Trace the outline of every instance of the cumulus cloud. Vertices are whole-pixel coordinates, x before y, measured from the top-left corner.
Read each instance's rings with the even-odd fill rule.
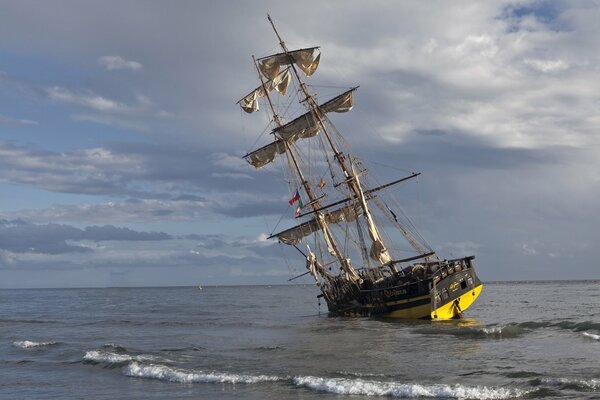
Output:
[[[569,265],[593,265],[593,238],[597,236],[600,177],[598,164],[600,80],[598,74],[600,38],[598,31],[599,6],[588,2],[510,1],[432,5],[419,1],[381,2],[366,10],[360,2],[348,1],[343,8],[324,5],[337,14],[336,23],[323,23],[328,13],[309,17],[299,26],[286,16],[307,16],[311,6],[267,1],[286,41],[297,48],[320,44],[323,55],[318,72],[306,80],[310,85],[360,86],[352,113],[330,116],[358,156],[402,169],[424,171],[417,190],[394,189],[409,211],[420,211],[426,237],[444,252],[476,252],[485,278],[526,278],[522,264],[550,269],[573,260]],[[42,116],[58,104],[70,113],[64,126],[64,137],[78,139],[67,144],[53,142],[52,152],[45,149],[49,135],[30,138],[38,145],[0,144],[0,178],[3,182],[59,193],[78,193],[93,197],[6,212],[5,218],[25,217],[41,224],[76,221],[96,224],[186,221],[271,215],[287,215],[287,178],[275,166],[256,171],[238,157],[254,147],[257,135],[271,122],[264,112],[249,116],[235,109],[234,102],[257,83],[248,55],[265,55],[277,44],[262,11],[248,3],[234,16],[227,5],[201,10],[202,4],[191,4],[173,13],[161,13],[162,5],[145,5],[167,30],[158,30],[128,4],[119,5],[120,12],[132,17],[123,23],[99,5],[72,6],[59,15],[42,7],[33,15],[22,5],[14,5],[0,16],[0,44],[6,48],[27,48],[35,55],[53,47],[67,69],[49,74],[15,70],[0,77],[11,104],[37,105]],[[92,241],[87,250],[51,255],[53,265],[85,265],[81,258],[93,256],[95,265],[107,262],[133,269],[137,252],[148,265],[177,266],[259,263],[277,246],[250,245],[220,237],[170,240],[153,247],[146,242],[123,242],[101,250]],[[134,55],[144,61],[143,74],[100,73],[71,60],[96,60],[98,48],[118,59],[97,61],[102,68],[132,69],[131,61],[116,55]],[[238,33],[217,23],[227,17],[247,32],[254,32],[252,45],[240,40]],[[14,262],[45,263],[38,253],[10,253],[3,255]],[[92,23],[113,27],[93,35],[72,35]],[[83,131],[87,122],[102,124],[105,132]],[[291,119],[304,110],[280,104]],[[64,245],[86,247],[84,241],[66,241]],[[126,130],[144,130],[133,141]],[[246,228],[258,232],[265,226],[260,218],[261,222]],[[27,117],[33,113],[10,109],[11,114]],[[329,88],[318,87],[323,99],[330,97]],[[224,223],[220,233],[230,236],[232,228]],[[214,46],[214,31],[219,33],[221,46]],[[383,171],[371,164],[369,174]],[[358,31],[355,26],[369,26],[374,29]],[[526,256],[533,248],[541,257]],[[20,65],[22,58],[5,65]],[[230,269],[220,276],[232,278]],[[592,275],[581,267],[582,276]]]
[[[88,252],[92,250],[88,247],[68,242],[87,240],[96,242],[109,240],[128,241],[158,241],[172,239],[169,234],[157,232],[139,232],[126,228],[121,228],[110,225],[98,226],[89,226],[84,229],[80,229],[72,226],[52,223],[42,225],[29,223],[22,220],[0,220],[0,249],[16,253],[35,253],[58,254],[78,252]]]
[[[137,71],[142,69],[142,64],[138,62],[134,61],[130,61],[126,60],[119,56],[103,56],[98,59],[98,63],[110,71],[115,70],[128,70]]]
[[[120,221],[189,220],[208,213],[215,213],[236,217],[267,215],[280,212],[287,202],[272,194],[283,191],[265,182],[253,185],[245,181],[252,181],[251,177],[234,171],[238,169],[237,164],[216,166],[205,158],[199,159],[196,150],[177,147],[144,145],[109,148],[93,148],[59,153],[39,150],[0,142],[0,179],[60,193],[72,193],[92,195],[109,195],[119,200],[92,204],[79,204],[59,205],[37,210],[22,210],[14,216],[23,216],[35,221],[50,222],[54,220],[73,221],[79,218],[86,221]],[[263,194],[252,193],[254,187],[265,187]]]
[[[143,112],[154,107],[154,103],[146,97],[141,95],[136,95],[136,102],[130,105],[114,100],[110,99],[89,91],[76,92],[66,88],[58,86],[55,86],[45,89],[49,99],[55,101],[74,105],[103,113],[129,115]]]
[[[524,59],[524,63],[541,72],[546,73],[552,73],[562,71],[568,69],[570,65],[566,61],[558,59],[559,60],[551,60],[529,59]]]

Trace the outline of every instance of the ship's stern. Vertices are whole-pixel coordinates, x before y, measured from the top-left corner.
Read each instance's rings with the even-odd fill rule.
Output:
[[[461,318],[464,311],[468,309],[479,296],[483,288],[483,284],[476,275],[474,268],[470,267],[459,271],[449,268],[444,273],[440,273],[438,279],[433,278],[436,283],[432,285],[431,294],[431,312],[430,316],[432,320],[444,320]]]

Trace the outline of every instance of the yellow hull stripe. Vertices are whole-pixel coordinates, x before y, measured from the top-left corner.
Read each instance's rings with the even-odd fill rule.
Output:
[[[391,312],[382,316],[390,318],[415,319],[420,319],[428,317],[431,312],[431,306],[432,305],[428,304],[421,305],[409,308],[397,310]]]
[[[470,307],[480,294],[483,288],[483,284],[481,284],[470,291],[464,294],[458,298],[460,310],[458,310],[455,304],[456,299],[439,307],[435,310],[430,313],[431,319],[438,320],[442,320],[453,319],[459,317],[460,311],[464,311]]]

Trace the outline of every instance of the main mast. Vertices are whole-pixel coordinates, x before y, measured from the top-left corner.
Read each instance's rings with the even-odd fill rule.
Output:
[[[281,48],[288,58],[292,69],[308,104],[311,111],[316,118],[319,126],[324,135],[345,178],[344,182],[350,190],[359,201],[360,206],[367,221],[369,234],[373,244],[371,248],[371,256],[379,261],[383,264],[389,264],[391,269],[395,271],[395,267],[390,263],[392,260],[375,224],[357,175],[353,167],[348,165],[344,153],[340,152],[332,138],[330,133],[323,120],[324,116],[315,100],[313,95],[310,94],[306,85],[303,81],[295,66],[293,57],[290,54],[284,42],[278,32],[270,15],[266,15],[280,43]]]
[[[354,284],[362,280],[348,258],[351,254],[347,248],[350,222],[356,221],[356,228],[350,228],[358,233],[358,242],[354,242],[360,249],[365,267],[369,267],[369,258],[378,261],[380,267],[388,267],[395,272],[395,264],[405,260],[392,260],[373,218],[368,202],[375,197],[374,192],[417,175],[401,179],[369,190],[363,189],[359,178],[366,171],[356,172],[352,158],[343,153],[334,139],[335,130],[325,114],[331,112],[345,112],[351,110],[353,88],[320,105],[309,91],[301,76],[299,69],[307,76],[311,76],[317,68],[320,58],[315,47],[290,51],[276,29],[272,19],[267,17],[280,43],[283,52],[258,59],[252,58],[260,80],[260,86],[239,101],[243,110],[249,113],[259,110],[259,99],[265,96],[272,115],[275,126],[272,132],[274,141],[245,155],[248,162],[259,168],[274,161],[277,156],[285,153],[291,173],[299,178],[301,186],[308,197],[310,210],[298,216],[303,217],[312,214],[311,219],[296,226],[273,235],[285,244],[296,245],[312,234],[322,235],[321,239],[329,253],[334,257],[334,261],[320,264],[310,249],[307,258],[307,268],[319,283],[319,276],[331,282],[340,278]],[[313,138],[321,132],[324,138],[320,143],[336,188],[341,185],[347,188],[347,198],[324,206],[320,203],[323,196],[318,196],[302,168],[302,154],[295,143],[301,139]],[[292,75],[299,86],[300,103],[306,103],[308,112],[284,124],[269,94],[274,90],[285,96]],[[401,232],[421,257],[428,256],[410,235],[396,220]],[[332,232],[332,224],[344,230],[346,241],[341,247]],[[329,157],[330,153],[344,176],[342,181],[337,180]],[[368,253],[360,221],[364,218],[371,243]],[[332,263],[338,263],[344,273],[337,277],[330,272]],[[290,66],[280,72],[281,65]]]

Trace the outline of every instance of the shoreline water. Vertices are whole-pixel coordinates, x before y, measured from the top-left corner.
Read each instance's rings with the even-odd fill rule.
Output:
[[[489,283],[480,300],[462,320],[441,322],[329,317],[323,308],[319,314],[315,299],[318,289],[312,285],[219,286],[154,288],[66,289],[38,290],[0,290],[0,372],[5,379],[0,387],[0,397],[12,398],[83,397],[120,399],[144,397],[149,398],[355,399],[360,398],[593,398],[600,389],[597,361],[600,357],[600,311],[597,281],[547,282]]]

